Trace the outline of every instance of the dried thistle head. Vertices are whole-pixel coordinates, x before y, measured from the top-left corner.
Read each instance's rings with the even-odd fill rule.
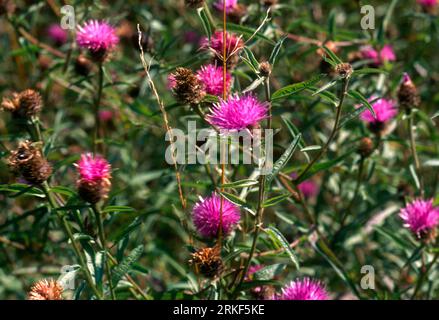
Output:
[[[408,112],[413,108],[419,107],[420,102],[420,98],[416,87],[407,73],[405,73],[402,80],[397,93],[399,105],[403,108]]]
[[[8,159],[8,163],[12,172],[23,177],[27,182],[36,185],[41,184],[49,178],[52,172],[52,168],[48,161],[44,157],[40,149],[34,145],[31,141],[25,141],[20,143],[17,150],[12,151]]]
[[[168,78],[169,82],[169,86],[172,90],[175,96],[178,101],[184,104],[198,104],[202,101],[206,94],[203,83],[200,80],[190,69],[178,67],[175,72],[171,74]]]
[[[220,249],[219,245],[214,247],[209,247],[203,248],[192,254],[192,257],[189,263],[194,266],[196,272],[205,276],[209,278],[212,278],[220,274],[223,268],[223,263],[220,254]]]
[[[42,107],[42,98],[40,94],[34,90],[28,89],[18,93],[13,93],[11,98],[3,98],[1,105],[1,109],[8,111],[12,113],[14,117],[21,118],[28,118],[37,115],[41,111]]]
[[[204,5],[205,1],[203,0],[185,0],[185,5],[190,8],[196,9],[202,7]]]
[[[261,62],[259,66],[259,70],[262,76],[267,77],[271,74],[272,70],[272,67],[270,63],[266,61],[262,62]]]
[[[352,68],[351,64],[347,63],[340,63],[335,66],[335,70],[337,74],[338,75],[342,78],[350,78],[353,72],[353,68]]]
[[[51,279],[44,279],[37,282],[32,286],[30,291],[28,295],[28,300],[62,300],[62,296],[63,288],[59,282],[55,280]]]

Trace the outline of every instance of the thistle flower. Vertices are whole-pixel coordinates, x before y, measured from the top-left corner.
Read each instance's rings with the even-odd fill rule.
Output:
[[[203,84],[207,93],[213,95],[220,96],[223,92],[223,88],[224,84],[223,79],[223,67],[218,67],[212,64],[207,65],[202,67],[196,74],[198,78]],[[230,72],[226,72],[226,91],[228,92],[230,88],[231,80]]]
[[[424,7],[430,8],[432,7],[436,7],[438,4],[438,0],[417,0],[417,3]]]
[[[211,124],[225,130],[239,130],[258,125],[260,121],[268,117],[268,103],[262,103],[254,96],[250,94],[242,96],[235,95],[228,98],[228,100],[220,100],[220,102],[215,104],[207,116],[207,121]]]
[[[419,107],[420,102],[420,98],[416,87],[407,73],[404,73],[402,80],[397,93],[399,105],[403,108],[408,112],[413,108]]]
[[[178,67],[176,71],[168,76],[168,88],[172,90],[176,98],[180,103],[185,104],[198,104],[202,101],[205,96],[206,92],[203,84],[201,80],[190,69]]]
[[[382,46],[384,47],[379,51],[376,50],[370,46],[366,46],[362,48],[361,49],[361,53],[364,59],[373,60],[373,64],[380,65],[386,62],[391,62],[396,60],[396,56],[392,46],[387,44],[387,45]]]
[[[220,274],[223,269],[223,263],[220,254],[220,250],[221,252],[219,245],[214,247],[209,247],[203,248],[192,254],[191,260],[189,260],[189,263],[194,266],[196,273],[199,273],[207,277],[212,278]]]
[[[42,99],[41,95],[37,92],[31,89],[27,89],[19,93],[13,93],[11,98],[3,98],[1,105],[1,109],[11,112],[14,117],[19,118],[29,118],[37,115],[41,111],[42,107]]]
[[[205,198],[201,198],[199,202],[195,204],[192,213],[193,222],[198,232],[205,238],[214,238],[218,235],[220,224],[221,198],[218,194],[214,193],[209,197]],[[236,225],[237,225],[240,219],[240,215],[239,208],[228,200],[223,198],[222,201],[222,233],[224,236],[228,236]]]
[[[107,56],[109,52],[115,48],[119,41],[119,39],[116,34],[116,30],[106,22],[94,20],[91,20],[78,27],[76,38],[79,47],[84,48],[88,50],[92,58],[96,61],[103,61]]]
[[[427,200],[417,199],[410,203],[404,208],[402,208],[399,215],[404,222],[404,226],[408,228],[419,238],[425,238],[439,223],[439,207],[433,207],[433,199]]]
[[[58,24],[54,24],[50,25],[47,31],[49,38],[59,46],[64,44],[67,42],[68,36],[67,32]]]
[[[239,37],[232,33],[226,33],[226,60],[228,69],[233,69],[237,64],[239,59],[237,53],[244,48],[244,44],[243,40]],[[208,38],[206,37],[201,40],[201,49],[205,50],[209,50],[214,53],[216,63],[219,65],[223,65],[223,58],[224,54],[223,49],[224,38],[223,35],[223,31],[217,31],[211,36],[210,43]]]
[[[78,191],[81,198],[90,203],[94,204],[107,197],[111,186],[111,165],[104,158],[87,153],[82,155],[80,160],[75,165],[79,173],[79,177],[77,184]]]
[[[226,9],[226,13],[230,13],[238,4],[238,0],[218,0],[213,4],[216,9],[220,11],[223,11],[224,7],[224,3],[225,1]]]
[[[8,164],[14,174],[19,175],[27,182],[34,185],[39,185],[48,179],[52,172],[52,168],[48,161],[44,157],[40,149],[36,147],[29,141],[25,141],[20,143],[17,150],[12,151],[8,159]]]
[[[318,184],[313,180],[306,180],[297,185],[298,190],[300,190],[304,197],[307,198],[311,198],[319,194],[320,189]],[[296,174],[298,173],[294,172],[290,174],[290,178],[296,179],[298,175]]]
[[[51,279],[44,279],[37,282],[32,286],[30,291],[28,295],[28,300],[62,300],[62,296],[63,288],[59,282],[55,280]]]
[[[386,123],[393,119],[398,112],[395,105],[394,101],[382,98],[372,103],[372,107],[375,113],[376,117],[374,117],[372,113],[368,110],[366,110],[360,115],[360,119],[369,124],[369,128],[374,132],[381,132],[385,127]],[[369,101],[374,100],[373,96]]]
[[[282,293],[279,299],[282,300],[328,300],[328,294],[323,284],[319,281],[314,280],[309,278],[305,278],[301,280],[299,279],[291,282],[282,289]]]

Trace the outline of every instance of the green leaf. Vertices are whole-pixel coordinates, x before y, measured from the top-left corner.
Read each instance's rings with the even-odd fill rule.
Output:
[[[301,138],[301,134],[299,133],[293,140],[283,154],[276,162],[273,167],[273,169],[271,173],[267,175],[265,179],[265,183],[267,186],[271,183],[274,178],[284,167],[288,162],[294,153],[298,145]]]
[[[291,196],[291,194],[287,193],[289,194],[284,194],[265,200],[262,206],[264,208],[268,207],[273,206],[283,201]]]
[[[219,103],[219,97],[212,95],[208,94],[207,93],[203,99],[203,102],[208,103]]]
[[[283,248],[287,253],[291,260],[294,264],[297,270],[301,269],[300,268],[299,261],[297,257],[290,246],[288,242],[280,231],[275,228],[276,227],[269,227],[264,229],[264,233],[265,231],[269,236],[273,243],[277,248]]]
[[[260,270],[256,271],[253,275],[254,280],[269,280],[273,279],[276,275],[280,274],[285,268],[285,264],[275,264],[264,267]]]
[[[212,31],[212,27],[210,23],[209,19],[204,9],[205,8],[199,8],[197,11],[198,15],[200,18],[204,29],[207,36],[209,40],[211,39]]]
[[[273,93],[271,100],[273,101],[284,98],[302,91],[312,86],[317,83],[323,78],[327,75],[325,74],[321,74],[307,81],[305,81],[298,83],[289,85],[282,88]]]
[[[257,39],[265,41],[271,44],[271,45],[275,45],[275,42],[260,32],[255,33],[255,29],[236,24],[232,23],[228,22],[230,23],[227,23],[227,30],[247,36],[248,38],[250,37],[254,34]],[[218,27],[220,28],[223,26],[219,25]]]
[[[222,188],[243,188],[252,186],[258,184],[258,182],[257,180],[249,179],[245,179],[241,180],[221,185]]]
[[[373,108],[370,104],[368,100],[359,92],[355,90],[349,90],[348,95],[349,96],[355,100],[359,101],[360,102],[368,108],[368,109],[372,114],[375,119],[377,117]]]
[[[340,128],[347,124],[350,121],[356,118],[368,108],[364,105],[360,106],[362,107],[357,108],[353,111],[343,117],[340,121],[339,127],[337,128]]]
[[[121,212],[133,212],[137,211],[133,208],[128,206],[107,206],[101,211],[104,213]]]
[[[420,188],[420,182],[418,176],[416,172],[416,170],[413,164],[410,164],[409,167],[409,169],[415,183],[417,189],[419,190]]]
[[[287,38],[287,35],[285,35],[281,37],[281,38],[276,44],[272,52],[271,53],[268,63],[269,62],[273,67],[275,63],[278,55],[282,46],[284,42]]]
[[[115,266],[112,272],[113,274],[112,280],[113,286],[117,286],[117,284],[124,276],[126,274],[129,272],[133,264],[139,259],[142,254],[144,249],[143,245],[139,245],[131,251],[129,255],[122,260],[119,264]]]
[[[245,47],[244,48],[244,52],[246,55],[248,62],[249,60],[254,70],[256,70],[258,73],[259,67],[259,63],[257,59],[255,57],[253,53],[249,48]]]
[[[364,69],[354,70],[353,75],[354,76],[368,74],[379,74],[383,73],[384,74],[388,74],[388,72],[387,71],[376,68],[362,68]]]
[[[333,64],[331,63],[332,65],[336,64],[335,65],[343,63],[342,61],[334,52],[324,45],[322,47],[326,54],[329,56],[331,62],[332,60]]]

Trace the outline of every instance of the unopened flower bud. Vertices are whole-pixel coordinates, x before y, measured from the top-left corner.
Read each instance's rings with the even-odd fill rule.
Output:
[[[12,172],[19,175],[23,178],[29,183],[34,185],[38,185],[42,183],[47,180],[50,176],[52,172],[52,168],[48,161],[44,157],[40,149],[36,147],[29,141],[24,141],[26,142],[21,142],[17,150],[11,152],[11,154],[8,159],[8,163],[10,167]]]
[[[259,68],[259,70],[262,76],[267,77],[271,74],[272,70],[272,67],[270,63],[265,61],[265,62],[260,63]]]
[[[37,282],[32,286],[30,291],[28,295],[28,300],[62,300],[62,296],[63,288],[59,282],[55,280],[51,279],[44,279]]]
[[[416,87],[407,73],[404,73],[402,81],[399,87],[397,95],[398,95],[398,99],[399,105],[403,108],[408,112],[413,108],[419,107],[420,102],[420,98]]]
[[[189,260],[190,264],[194,266],[196,272],[205,276],[209,278],[212,278],[220,274],[223,268],[223,264],[222,260],[220,256],[220,248],[217,246],[214,247],[209,247],[203,248],[192,254],[192,257],[190,261]]]
[[[14,117],[19,118],[29,118],[36,115],[41,111],[42,107],[42,99],[41,95],[37,92],[31,89],[27,89],[19,93],[13,93],[11,98],[3,98],[1,105],[1,109],[11,112]]]
[[[86,56],[82,54],[80,54],[75,61],[74,67],[77,74],[84,76],[87,76],[90,72],[93,66],[92,62]]]
[[[173,90],[174,95],[179,102],[185,104],[198,104],[202,101],[206,94],[203,83],[199,79],[190,69],[180,67],[173,73],[168,76],[169,86]]]
[[[372,153],[374,149],[374,144],[371,138],[367,137],[363,137],[360,142],[360,144],[358,148],[358,153],[364,158],[365,158],[369,157]]]
[[[347,63],[340,63],[335,66],[335,70],[338,75],[342,78],[350,78],[353,72],[353,68],[352,68],[351,64]]]

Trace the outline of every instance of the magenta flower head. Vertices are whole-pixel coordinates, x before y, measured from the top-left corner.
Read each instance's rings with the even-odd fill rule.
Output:
[[[291,282],[282,289],[282,293],[279,298],[281,300],[328,300],[328,294],[326,290],[324,285],[319,281],[314,280],[309,278],[305,278],[301,280],[299,279]]]
[[[80,47],[88,50],[92,57],[96,61],[103,61],[111,50],[115,48],[119,41],[119,39],[114,28],[105,21],[90,20],[83,25],[78,27],[78,30],[76,35],[76,39],[79,46]]]
[[[432,232],[439,223],[439,207],[433,207],[433,200],[427,200],[417,199],[410,203],[404,208],[402,208],[399,215],[404,222],[404,226],[408,228],[419,238],[425,239],[429,234],[431,230]]]
[[[391,62],[396,60],[396,55],[391,45],[384,45],[384,47],[379,51],[375,50],[374,48],[370,46],[366,46],[360,49],[360,51],[364,59],[372,60],[375,65],[380,65],[386,62]]]
[[[214,4],[214,6],[217,10],[222,11],[223,11],[224,7],[224,3],[225,1],[226,9],[226,13],[230,13],[236,7],[238,3],[238,0],[217,0]]]
[[[381,61],[385,62],[389,62],[396,61],[396,55],[394,51],[392,46],[387,44],[388,45],[384,45],[380,52],[380,57]]]
[[[209,197],[200,199],[195,205],[192,212],[192,216],[194,224],[198,232],[205,238],[214,238],[218,235],[220,220],[221,198],[218,194],[214,193]],[[240,212],[237,206],[226,199],[223,198],[222,202],[222,233],[224,236],[228,236],[236,225],[237,225],[240,219]]]
[[[417,3],[424,7],[429,8],[436,7],[438,4],[438,0],[417,0]]]
[[[232,69],[237,65],[239,59],[237,53],[244,48],[244,43],[241,37],[239,37],[232,33],[226,33],[226,52],[227,68]],[[218,66],[223,64],[223,54],[224,56],[223,48],[224,38],[223,31],[219,30],[221,31],[217,31],[212,35],[210,40],[206,37],[201,39],[201,49],[206,50],[210,50],[215,56],[216,61]]]
[[[313,180],[306,180],[297,185],[297,187],[302,193],[305,198],[311,198],[318,195],[318,194],[320,190],[319,185]],[[296,174],[298,173],[294,172],[290,174],[291,178],[296,179],[298,175]]]
[[[203,84],[207,93],[213,95],[220,96],[223,92],[223,85],[224,87],[223,78],[223,67],[218,67],[212,64],[208,64],[210,65],[202,66],[197,73],[197,77]],[[230,88],[231,80],[230,72],[226,72],[226,91],[228,92]],[[173,79],[168,79],[171,86]]]
[[[375,118],[369,110],[365,110],[360,116],[362,120],[370,124],[378,126],[383,125],[395,117],[398,112],[396,108],[396,104],[394,101],[382,98],[381,98],[372,103],[372,107],[375,113],[376,117]],[[376,100],[373,96],[369,101]]]
[[[111,165],[105,159],[98,155],[96,157],[89,153],[88,153],[82,155],[79,161],[75,165],[79,174],[79,178],[77,181],[78,192],[82,199],[93,204],[98,202],[102,199],[106,198],[111,187]]]
[[[65,30],[58,24],[51,24],[47,30],[47,34],[52,41],[55,42],[56,45],[60,46],[66,43],[68,38],[68,34],[66,30]]]
[[[241,96],[236,95],[229,97],[227,101],[221,99],[219,103],[214,104],[207,116],[207,121],[220,129],[227,130],[241,130],[250,127],[257,127],[260,121],[268,117],[268,103],[261,103],[253,94],[248,94]]]

